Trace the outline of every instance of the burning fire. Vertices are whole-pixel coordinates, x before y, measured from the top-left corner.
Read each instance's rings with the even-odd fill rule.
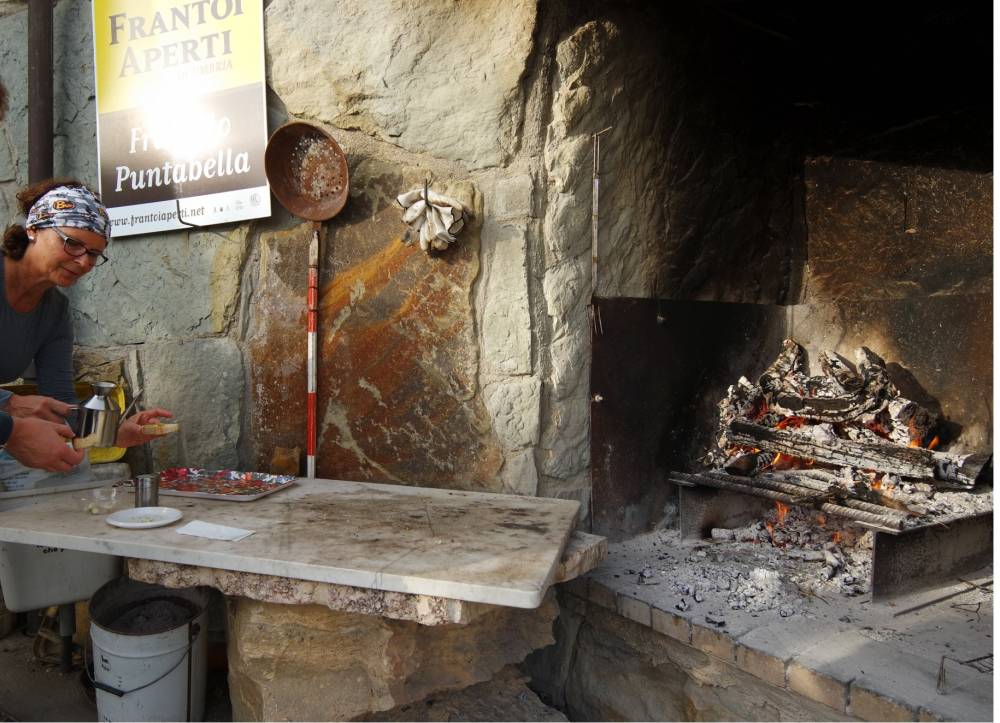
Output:
[[[774,426],[778,429],[797,428],[804,426],[807,421],[804,417],[794,416],[788,416],[783,419]]]
[[[817,523],[821,528],[825,528],[826,524],[826,515],[821,513],[816,515],[816,519]]]
[[[870,422],[862,425],[882,438],[889,439],[890,435],[887,429],[881,424],[877,422]]]
[[[879,473],[874,475],[869,483],[870,489],[881,492],[887,497],[891,497],[895,486],[889,482],[885,480],[883,473]]]
[[[840,543],[842,539],[842,535],[840,531],[834,531],[832,534],[832,542],[836,544]]]
[[[779,501],[775,501],[775,504],[777,512],[777,516],[776,521],[778,526],[782,526],[787,515],[790,509],[789,505],[786,505]]]

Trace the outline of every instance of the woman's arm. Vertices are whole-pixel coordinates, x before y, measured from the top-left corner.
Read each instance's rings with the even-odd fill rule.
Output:
[[[41,395],[52,397],[69,404],[77,404],[73,380],[73,333],[68,300],[58,292],[53,292],[55,300],[52,306],[54,318],[51,323],[51,330],[36,353],[34,359],[36,368],[38,389]]]

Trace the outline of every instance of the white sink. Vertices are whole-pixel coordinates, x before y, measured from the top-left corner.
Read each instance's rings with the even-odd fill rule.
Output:
[[[6,542],[0,542],[0,583],[5,607],[14,612],[32,610],[89,599],[103,584],[122,575],[122,560],[120,556],[83,552],[52,547]],[[40,495],[89,489],[105,485],[106,479],[91,479],[87,481],[29,490],[0,492],[0,514],[18,514],[16,510],[32,505],[34,498]],[[118,468],[124,467],[127,476],[127,465],[113,465]]]

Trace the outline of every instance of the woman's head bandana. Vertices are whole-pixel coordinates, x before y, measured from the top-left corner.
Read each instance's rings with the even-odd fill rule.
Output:
[[[25,224],[27,228],[71,227],[85,229],[109,238],[110,222],[106,209],[90,190],[84,187],[68,186],[59,186],[49,191],[37,200],[29,211]]]

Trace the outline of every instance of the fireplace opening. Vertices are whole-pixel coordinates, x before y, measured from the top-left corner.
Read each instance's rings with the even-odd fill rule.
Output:
[[[688,10],[644,8],[648,29],[667,48],[652,61],[690,92],[665,97],[664,109],[697,124],[697,133],[668,120],[658,125],[672,154],[656,179],[662,203],[662,229],[648,264],[648,293],[619,294],[608,279],[596,288],[591,371],[592,530],[621,541],[655,529],[677,529],[682,537],[773,546],[792,554],[832,591],[881,597],[990,562],[992,527],[992,26],[989,8],[888,4],[828,7],[721,1]],[[799,394],[785,394],[781,419],[735,420],[737,443],[719,458],[719,404],[771,371],[792,338],[800,356]],[[828,411],[879,374],[886,386],[870,390],[880,410],[852,426]],[[818,459],[797,446],[806,434],[836,437],[837,454],[869,444],[876,458]],[[624,169],[610,165],[601,178],[602,195]],[[833,493],[831,482],[851,478],[851,492]],[[903,460],[918,457],[928,465],[926,477]],[[614,193],[609,191],[602,218],[614,214]],[[614,233],[609,221],[598,231]]]

